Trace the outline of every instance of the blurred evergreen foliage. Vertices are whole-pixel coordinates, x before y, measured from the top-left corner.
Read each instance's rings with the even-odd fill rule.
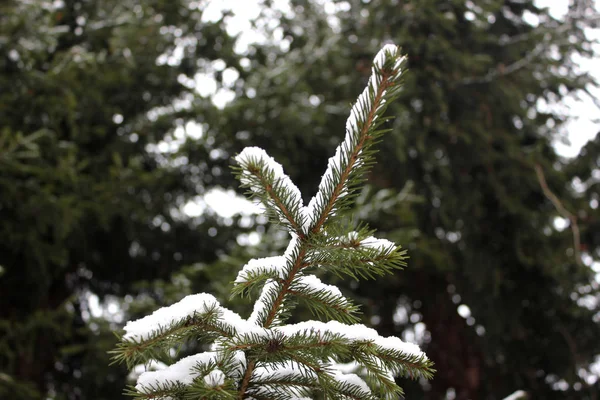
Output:
[[[223,52],[233,57],[233,40],[225,34],[222,21],[202,23],[201,12],[188,9],[186,1],[11,1],[0,3],[0,238],[0,398],[113,399],[121,396],[126,372],[110,366],[106,351],[114,346],[116,323],[94,318],[88,299],[92,293],[103,298],[135,293],[158,299],[162,295],[134,282],[168,277],[182,265],[215,260],[218,251],[235,243],[235,237],[222,230],[218,236],[209,236],[205,232],[218,221],[214,214],[190,220],[180,211],[189,199],[205,190],[200,176],[206,173],[206,161],[179,168],[174,155],[157,153],[155,144],[172,136],[193,104],[214,108],[210,100],[196,96],[194,90],[181,83],[181,76],[204,70]]]

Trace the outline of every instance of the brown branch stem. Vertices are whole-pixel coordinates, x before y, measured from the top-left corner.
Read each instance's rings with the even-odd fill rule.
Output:
[[[582,264],[580,253],[581,246],[580,241],[580,232],[576,216],[570,212],[565,208],[560,200],[549,188],[542,168],[539,164],[535,164],[534,168],[540,185],[545,196],[549,199],[561,216],[570,221],[570,225],[573,237],[575,262],[580,265]]]

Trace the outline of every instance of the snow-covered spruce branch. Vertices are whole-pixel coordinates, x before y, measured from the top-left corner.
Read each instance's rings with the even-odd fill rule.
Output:
[[[281,225],[291,234],[291,240],[283,255],[251,260],[241,269],[234,283],[233,293],[244,296],[259,292],[252,314],[246,319],[223,307],[209,294],[190,295],[176,304],[158,310],[151,315],[127,324],[120,344],[114,352],[114,359],[126,363],[131,368],[140,363],[158,365],[154,360],[164,360],[172,349],[191,339],[212,345],[209,351],[190,356],[160,370],[143,372],[128,393],[139,399],[310,399],[315,397],[329,399],[394,399],[403,393],[393,377],[430,378],[433,372],[431,362],[418,346],[393,337],[382,337],[374,330],[358,324],[358,307],[336,287],[322,282],[315,274],[326,272],[358,278],[371,278],[393,272],[405,266],[405,251],[390,241],[375,238],[366,227],[351,231],[344,227],[342,212],[350,206],[366,170],[373,162],[373,145],[384,132],[381,128],[385,108],[398,94],[405,61],[397,46],[387,45],[376,55],[369,83],[352,108],[346,127],[345,139],[330,159],[316,195],[305,207],[300,192],[278,163],[257,147],[246,148],[236,158],[238,176],[251,195],[261,201],[272,221]],[[287,318],[298,304],[303,304],[318,318],[329,322],[311,321],[286,325]]]

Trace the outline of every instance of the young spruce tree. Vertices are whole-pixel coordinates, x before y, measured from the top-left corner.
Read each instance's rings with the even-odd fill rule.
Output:
[[[254,197],[260,199],[272,221],[282,225],[292,236],[284,255],[251,260],[243,267],[234,283],[233,294],[244,296],[261,286],[252,314],[247,320],[221,306],[213,296],[205,293],[189,296],[174,305],[158,310],[151,315],[127,324],[120,345],[115,351],[115,359],[126,362],[130,368],[138,364],[148,365],[191,338],[211,345],[211,351],[188,356],[163,369],[141,373],[131,394],[140,399],[361,399],[396,399],[403,391],[394,381],[395,376],[431,378],[432,363],[417,345],[404,342],[396,337],[382,337],[374,330],[358,324],[358,306],[343,296],[337,287],[322,283],[313,273],[321,271],[358,278],[371,278],[392,272],[405,266],[406,251],[386,240],[374,238],[365,227],[350,232],[341,212],[348,209],[365,172],[373,161],[373,146],[386,130],[381,128],[386,107],[398,94],[406,59],[395,45],[387,45],[375,57],[369,83],[353,107],[347,122],[345,139],[329,162],[316,194],[305,207],[300,192],[283,170],[282,166],[257,147],[246,148],[236,157],[238,178]],[[319,318],[329,322],[312,321],[290,324],[285,323],[297,303],[304,303]]]

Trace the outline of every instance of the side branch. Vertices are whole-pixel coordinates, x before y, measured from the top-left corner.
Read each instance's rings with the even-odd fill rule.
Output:
[[[391,73],[385,73],[382,77],[382,81],[378,87],[376,95],[366,121],[363,125],[360,134],[360,138],[358,143],[351,155],[348,163],[345,169],[341,172],[341,177],[338,183],[335,187],[331,196],[320,217],[315,224],[311,231],[314,233],[319,232],[326,220],[343,190],[348,178],[358,159],[360,153],[365,145],[365,143],[369,138],[368,133],[373,122],[377,111],[380,105],[385,92],[391,86],[390,79]]]
[[[255,174],[262,184],[268,194],[276,205],[281,211],[290,225],[299,237],[303,237],[304,235],[302,228],[298,225],[291,212],[277,194],[272,185],[271,185],[263,179],[263,175]]]

